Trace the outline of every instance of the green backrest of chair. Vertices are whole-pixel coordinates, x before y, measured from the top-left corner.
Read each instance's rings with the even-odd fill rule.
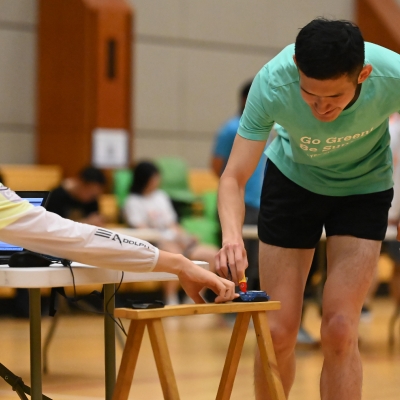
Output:
[[[211,192],[206,192],[201,195],[201,200],[203,204],[203,216],[185,217],[181,219],[181,225],[186,231],[196,236],[201,243],[220,246],[220,229],[217,206],[217,191],[209,191]]]
[[[218,222],[202,217],[184,217],[181,221],[181,226],[189,233],[197,237],[200,243],[213,245],[218,246],[220,245],[219,240],[219,232],[220,228]]]
[[[128,169],[113,170],[113,179],[114,193],[117,197],[117,201],[119,208],[123,207],[125,201],[129,193],[133,180],[133,174],[132,170]]]
[[[186,164],[183,160],[179,158],[169,157],[163,157],[156,160],[156,163],[159,169],[162,176],[162,184],[166,187],[184,188],[188,188],[188,168]]]
[[[194,201],[196,197],[189,187],[189,173],[187,164],[182,159],[173,157],[163,157],[156,160],[156,164],[160,171],[161,179],[161,183],[160,187],[174,200],[182,201],[190,203]]]
[[[209,191],[211,192],[206,192],[201,195],[201,199],[203,204],[203,214],[205,218],[218,222],[218,217],[217,200],[218,194],[217,196],[217,191]]]

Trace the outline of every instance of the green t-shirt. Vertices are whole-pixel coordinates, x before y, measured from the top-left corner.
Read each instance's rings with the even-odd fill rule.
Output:
[[[389,144],[388,119],[389,115],[400,110],[400,55],[377,45],[365,43],[365,63],[373,65],[372,73],[362,85],[361,92],[356,102],[350,107],[342,112],[337,119],[331,122],[321,122],[314,117],[309,107],[301,97],[298,72],[293,60],[294,45],[290,45],[264,66],[254,79],[240,123],[238,134],[250,140],[266,140],[272,127],[276,121],[278,135],[266,151],[267,155],[283,174],[302,187],[319,194],[337,196],[371,193],[387,190],[393,186],[392,175],[392,158]]]

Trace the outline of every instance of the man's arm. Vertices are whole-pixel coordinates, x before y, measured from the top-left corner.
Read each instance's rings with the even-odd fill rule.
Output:
[[[218,192],[218,210],[222,228],[223,239],[222,248],[218,254],[216,265],[217,272],[222,276],[231,279],[237,284],[239,279],[244,276],[244,272],[247,267],[247,259],[242,237],[242,228],[245,210],[244,201],[244,191],[246,183],[254,171],[264,150],[265,145],[265,141],[255,141],[246,139],[237,134],[235,140],[226,168],[221,177]],[[231,277],[228,271],[228,262],[230,267]]]
[[[27,202],[22,200],[13,192],[7,188],[0,187],[0,240],[34,251],[105,268],[137,272],[162,271],[176,273],[187,293],[197,302],[202,302],[199,292],[203,287],[207,287],[216,292],[219,301],[226,301],[231,300],[235,297],[233,283],[223,280],[212,273],[202,269],[183,257],[159,251],[156,247],[145,241],[108,230],[85,224],[74,222],[47,211],[41,207],[33,207]]]

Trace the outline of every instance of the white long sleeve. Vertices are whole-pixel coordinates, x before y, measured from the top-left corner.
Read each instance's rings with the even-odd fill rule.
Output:
[[[61,217],[53,213],[48,212],[42,207],[32,207],[28,202],[23,200],[8,188],[0,187],[0,240],[12,244],[37,252],[51,255],[103,268],[140,272],[150,272],[157,263],[159,252],[156,247],[145,241],[86,224],[78,223]]]

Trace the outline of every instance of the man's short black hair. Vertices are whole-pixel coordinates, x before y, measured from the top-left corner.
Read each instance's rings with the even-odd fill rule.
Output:
[[[330,20],[322,18],[316,18],[300,30],[295,43],[295,55],[298,68],[308,77],[321,80],[331,79],[335,79],[345,75],[353,76],[359,73],[363,67],[365,55],[364,44],[364,40],[360,30],[357,25],[349,21],[341,20]]]
[[[79,177],[83,182],[88,183],[96,183],[102,185],[102,186],[106,185],[106,178],[104,174],[100,169],[90,166],[83,168],[79,173]]]

